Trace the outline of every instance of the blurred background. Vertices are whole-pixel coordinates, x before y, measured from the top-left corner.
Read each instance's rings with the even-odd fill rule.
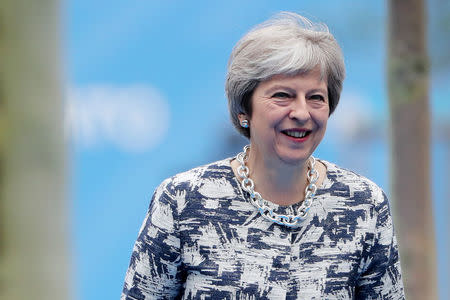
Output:
[[[67,206],[70,234],[67,238],[69,246],[69,283],[73,299],[119,299],[133,246],[153,192],[162,180],[176,173],[236,154],[247,143],[231,126],[224,89],[227,60],[235,43],[252,27],[280,11],[297,12],[313,20],[326,23],[341,46],[345,57],[347,74],[339,106],[329,120],[326,136],[314,155],[369,177],[390,195],[389,137],[390,127],[386,71],[388,1],[301,1],[287,0],[282,2],[270,1],[116,1],[67,0],[57,7],[61,16],[62,55],[64,107],[64,134],[69,147],[65,165],[68,175]],[[437,276],[438,299],[449,299],[450,265],[450,220],[450,182],[448,178],[450,165],[450,2],[443,0],[428,0],[427,5],[428,47],[432,65],[430,77],[431,141],[431,166],[432,203],[436,240]]]

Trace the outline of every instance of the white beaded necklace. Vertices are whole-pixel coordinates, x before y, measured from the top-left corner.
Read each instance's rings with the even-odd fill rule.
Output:
[[[319,176],[318,172],[315,168],[315,158],[311,155],[309,162],[309,169],[307,172],[308,185],[305,189],[305,199],[297,210],[296,215],[284,215],[276,213],[266,204],[267,200],[263,199],[261,195],[254,190],[254,184],[253,180],[249,178],[249,169],[246,165],[248,158],[247,154],[251,146],[246,145],[241,153],[237,154],[236,158],[240,165],[237,170],[238,175],[242,179],[241,183],[242,189],[250,194],[249,202],[255,206],[263,217],[275,223],[290,227],[298,227],[308,214],[308,211],[312,204],[313,198],[317,189],[316,183]]]

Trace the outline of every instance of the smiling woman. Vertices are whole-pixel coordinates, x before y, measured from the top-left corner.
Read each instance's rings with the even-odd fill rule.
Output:
[[[238,42],[230,57],[226,85],[231,119],[237,130],[251,141],[235,158],[229,158],[190,170],[165,180],[156,190],[134,248],[121,299],[329,299],[404,299],[398,251],[388,200],[382,190],[368,179],[323,160],[316,159],[311,155],[324,137],[328,118],[338,104],[345,72],[341,50],[325,25],[317,25],[294,13],[283,13],[255,27]]]

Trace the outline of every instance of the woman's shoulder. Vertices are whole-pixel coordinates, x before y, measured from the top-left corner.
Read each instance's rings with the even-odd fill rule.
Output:
[[[374,182],[366,177],[354,171],[339,166],[334,163],[321,159],[320,161],[327,167],[327,189],[337,192],[346,192],[351,197],[361,199],[366,199],[377,204],[387,201],[386,195],[382,188]]]
[[[164,180],[157,189],[166,191],[170,195],[175,195],[178,193],[183,192],[183,193],[196,191],[203,186],[212,183],[224,185],[232,179],[234,175],[230,163],[232,158],[227,158],[221,160],[202,165],[183,172],[178,173]]]

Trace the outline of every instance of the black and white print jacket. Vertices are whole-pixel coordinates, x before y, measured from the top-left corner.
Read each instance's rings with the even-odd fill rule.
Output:
[[[368,179],[323,160],[327,168],[327,176],[317,192],[307,217],[299,228],[290,228],[265,220],[248,200],[249,195],[241,189],[239,182],[232,170],[229,158],[179,174],[164,181],[156,190],[134,247],[122,294],[121,300],[142,299],[383,299],[404,299],[404,293],[397,244],[388,201],[382,190]],[[269,203],[277,213],[292,214],[299,204],[285,207]]]

